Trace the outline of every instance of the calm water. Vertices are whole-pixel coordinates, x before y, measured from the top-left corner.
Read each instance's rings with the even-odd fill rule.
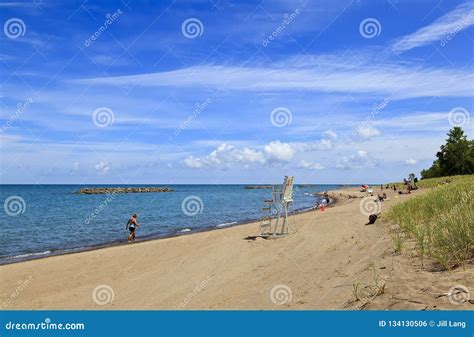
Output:
[[[0,215],[3,233],[0,239],[0,263],[6,263],[27,258],[37,257],[90,247],[126,241],[127,232],[124,227],[131,213],[138,213],[140,227],[136,234],[141,238],[160,237],[232,225],[249,220],[261,218],[262,199],[271,198],[271,190],[267,189],[246,190],[243,185],[168,185],[176,192],[162,193],[147,193],[104,195],[78,195],[73,192],[84,186],[70,185],[1,185],[1,198],[4,208]],[[312,185],[294,188],[294,209],[303,209],[313,206],[318,199],[311,193],[340,188],[340,185]],[[192,198],[186,203],[188,215],[182,210],[182,204],[186,197]],[[21,197],[24,201],[17,202],[16,196]],[[104,186],[122,186],[120,185],[100,185]],[[201,211],[194,215],[196,210]],[[256,226],[255,233],[259,232]]]

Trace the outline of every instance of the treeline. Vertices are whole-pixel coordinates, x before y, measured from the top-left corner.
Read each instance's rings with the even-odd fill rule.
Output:
[[[468,140],[463,130],[459,127],[455,127],[448,132],[448,137],[445,144],[441,146],[436,155],[437,159],[435,160],[430,168],[421,171],[422,179],[441,177],[452,175],[459,175],[474,174],[474,140]]]

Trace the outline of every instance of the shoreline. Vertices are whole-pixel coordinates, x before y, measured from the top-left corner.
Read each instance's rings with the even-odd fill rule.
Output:
[[[187,236],[204,232],[210,232],[240,226],[258,223],[261,219],[244,219],[221,224],[188,230],[183,229],[173,233],[162,235],[149,235],[140,237],[138,242],[132,243],[128,243],[125,234],[123,240],[117,240],[110,242],[88,246],[70,248],[62,250],[39,252],[18,255],[10,257],[4,257],[0,258],[0,266],[18,264],[25,262],[44,259],[59,256],[75,254],[91,251],[101,250],[109,248],[139,244],[152,241],[158,241],[175,237]],[[313,211],[317,211],[317,209],[305,207],[306,208],[299,208],[294,210],[293,214],[295,215]],[[336,207],[338,198],[334,198],[334,200],[329,207]],[[322,198],[322,193],[314,193],[315,199]],[[340,190],[332,190],[330,192],[335,192]]]

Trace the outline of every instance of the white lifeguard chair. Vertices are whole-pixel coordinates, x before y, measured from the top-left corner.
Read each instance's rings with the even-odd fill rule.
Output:
[[[294,176],[285,176],[283,184],[281,187],[272,186],[272,199],[263,200],[265,205],[262,209],[264,212],[268,212],[261,218],[260,231],[260,235],[258,236],[269,238],[274,238],[286,235],[292,232],[296,232],[296,226],[291,225],[289,220],[290,214],[294,215],[293,206],[293,188]]]

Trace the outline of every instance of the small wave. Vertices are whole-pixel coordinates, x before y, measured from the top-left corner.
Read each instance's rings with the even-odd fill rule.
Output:
[[[188,232],[192,230],[188,228],[187,228],[180,231],[181,232]]]
[[[235,221],[233,222],[225,223],[217,225],[216,227],[219,228],[228,226],[238,223]]]
[[[46,255],[51,253],[52,252],[48,250],[48,251],[41,252],[37,253],[31,253],[16,255],[17,256],[6,257],[9,259],[19,259],[28,257],[33,256],[37,256]]]

